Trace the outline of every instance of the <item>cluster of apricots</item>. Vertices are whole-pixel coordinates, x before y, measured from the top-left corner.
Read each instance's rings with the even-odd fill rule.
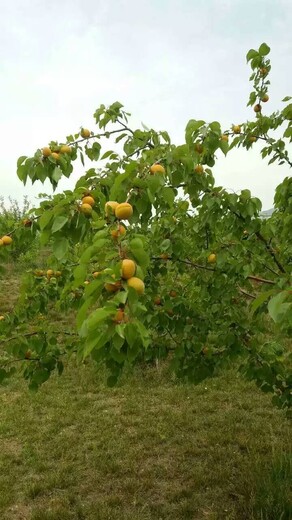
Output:
[[[62,276],[62,272],[60,271],[55,271],[51,269],[46,270],[48,271],[42,270],[36,270],[34,274],[35,274],[36,277],[45,277],[50,280],[50,279],[54,278],[58,278]]]
[[[137,276],[137,266],[134,260],[129,258],[122,258],[122,254],[120,250],[121,263],[120,266],[120,278],[117,279],[115,274],[110,274],[114,282],[106,282],[104,285],[106,292],[110,294],[114,294],[123,288],[123,283],[132,288],[140,295],[144,294],[145,288],[143,280]],[[111,229],[110,234],[115,241],[125,236],[127,231],[125,226],[120,221],[128,221],[133,214],[133,206],[128,202],[107,201],[104,208],[105,214],[108,224],[111,224],[113,221],[117,224],[115,229]],[[94,197],[88,193],[83,196],[79,210],[87,216],[91,214],[95,201]],[[117,324],[128,321],[128,317],[125,313],[125,306],[119,306],[113,320]],[[96,280],[100,275],[112,272],[109,268],[102,271],[94,271],[91,276]],[[84,285],[86,286],[90,284],[90,280],[85,280]],[[156,170],[158,171],[162,173],[161,170]]]
[[[132,259],[124,258],[121,263],[121,280],[117,280],[113,283],[106,283],[105,288],[110,294],[119,291],[122,286],[122,280],[126,281],[128,287],[132,287],[139,294],[143,294],[145,289],[144,282],[139,277],[135,276],[137,267],[136,263]],[[111,234],[114,239],[124,236],[126,232],[126,228],[121,224],[120,220],[129,220],[133,214],[133,208],[131,204],[127,202],[118,203],[117,201],[108,201],[105,205],[105,214],[108,220],[113,215],[118,222],[117,229],[111,231]],[[92,276],[98,276],[97,272]]]
[[[60,155],[62,154],[66,154],[71,155],[72,151],[72,147],[68,145],[59,145],[61,146],[57,147],[53,152],[50,147],[43,147],[42,149],[42,153],[44,158],[52,157],[53,158],[57,161],[60,159]]]
[[[71,146],[67,144],[63,144],[58,146],[58,145],[53,147],[53,149],[52,149],[48,146],[46,146],[42,148],[42,152],[43,158],[53,157],[56,161],[59,161],[61,155],[64,154],[71,155],[73,150],[72,146]],[[91,131],[85,128],[81,128],[80,134],[83,139],[88,139],[91,135]]]

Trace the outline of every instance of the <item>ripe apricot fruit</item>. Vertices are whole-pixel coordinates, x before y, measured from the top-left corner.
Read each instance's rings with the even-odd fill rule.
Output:
[[[116,217],[120,220],[127,220],[131,217],[133,213],[133,209],[132,205],[126,202],[120,204],[118,204],[115,209],[115,213]]]
[[[109,217],[111,215],[115,214],[115,210],[119,203],[115,201],[107,201],[105,205],[105,212],[107,217]]]
[[[133,260],[129,259],[125,259],[122,261],[121,268],[121,274],[123,279],[129,279],[133,277],[136,271],[136,264]]]
[[[198,142],[196,142],[194,146],[195,151],[200,154],[202,154],[203,150],[203,146],[202,143]]]
[[[153,174],[157,173],[165,174],[165,168],[160,164],[155,163],[150,167],[150,171],[151,175],[155,175]]]
[[[4,236],[3,236],[1,240],[2,240],[4,246],[5,246],[12,245],[10,244],[14,241],[13,240],[10,236],[6,235]]]
[[[124,312],[124,310],[122,309],[118,309],[113,319],[114,322],[118,324],[119,323],[123,322],[125,317]]]
[[[111,236],[115,239],[120,238],[118,237],[122,236],[126,234],[126,228],[122,225],[120,224],[118,228],[111,231]]]
[[[62,145],[60,148],[60,153],[62,153],[71,154],[72,152],[72,147],[71,147],[68,145]]]
[[[258,113],[261,112],[262,107],[261,106],[260,104],[256,104],[254,107],[254,112]]]
[[[201,164],[197,164],[194,169],[196,173],[203,173],[204,169],[202,165]]]
[[[23,221],[23,225],[26,227],[31,227],[32,223],[32,221],[28,219],[24,219]]]
[[[121,282],[122,281],[118,280],[113,283],[106,283],[105,286],[106,291],[112,293],[117,292],[121,287]],[[112,278],[115,278],[114,274],[113,276],[112,274]]]
[[[90,134],[91,133],[89,129],[83,128],[82,128],[80,133],[81,135],[81,137],[85,138],[89,138]]]
[[[44,157],[49,157],[52,153],[51,149],[49,147],[46,147],[42,148],[42,153]]]
[[[84,196],[82,199],[82,204],[89,204],[91,207],[94,206],[95,202],[95,199],[90,195],[88,196]]]
[[[86,216],[90,216],[92,213],[92,206],[90,204],[86,203],[82,203],[80,207],[80,211]]]
[[[208,263],[212,263],[211,264],[216,262],[216,254],[212,253],[208,256]]]
[[[145,286],[143,281],[140,279],[136,277],[132,277],[127,280],[127,285],[130,287],[134,288],[138,294],[143,294],[145,290]]]
[[[241,132],[241,126],[239,125],[233,125],[232,128],[234,134],[240,134]]]

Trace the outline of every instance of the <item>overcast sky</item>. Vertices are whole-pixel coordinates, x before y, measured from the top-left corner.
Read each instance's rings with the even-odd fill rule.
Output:
[[[250,87],[248,79],[250,72],[245,59],[246,52],[252,47],[256,48],[264,41],[271,46],[272,70],[271,74],[270,101],[264,108],[267,113],[280,107],[283,96],[291,94],[292,18],[292,0],[89,0],[85,1],[77,0],[13,0],[1,3],[0,32],[0,138],[0,195],[21,199],[26,193],[34,204],[37,193],[52,190],[48,185],[37,184],[23,187],[16,175],[16,161],[19,155],[30,155],[53,139],[63,140],[65,136],[79,129],[80,125],[93,129],[93,111],[102,103],[108,104],[119,99],[133,115],[133,125],[143,123],[158,130],[167,129],[176,144],[183,141],[185,125],[190,118],[220,121],[224,128],[254,117],[252,109],[246,107]],[[227,159],[221,158],[214,168],[216,183],[236,191],[247,187],[262,199],[264,210],[272,206],[274,189],[290,172],[286,166],[269,166],[260,159],[258,143],[253,153],[234,150]],[[62,182],[62,188],[69,188],[77,178],[74,174],[73,179]]]

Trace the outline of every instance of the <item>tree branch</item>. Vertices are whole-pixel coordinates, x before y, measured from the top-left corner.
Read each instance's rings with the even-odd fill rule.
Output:
[[[276,282],[272,280],[268,279],[263,279],[263,278],[252,275],[249,275],[247,278],[251,280],[257,281],[257,282],[269,284],[273,285],[277,283]]]
[[[77,144],[81,142],[88,141],[92,139],[99,139],[103,137],[108,137],[113,134],[123,132],[126,128],[129,132],[131,130],[126,127],[125,128],[119,129],[117,129],[105,132],[100,134],[90,135],[89,137],[83,138],[78,139],[74,141],[68,143],[68,145],[72,145],[70,146]]]
[[[41,330],[39,331],[35,331],[28,333],[21,334],[12,336],[11,337],[1,341],[0,345],[3,344],[19,339],[21,337],[30,337],[43,334],[45,335],[48,333],[45,331]],[[78,336],[78,333],[71,332],[67,331],[50,331],[51,334],[60,335]]]
[[[259,231],[255,233],[258,238],[263,242],[266,248],[266,249],[273,259],[279,269],[282,273],[284,273],[286,272],[284,268],[280,262],[278,260],[272,248],[267,241]]]
[[[214,271],[214,269],[210,267],[195,263],[188,260],[176,259],[170,257],[166,259],[170,261],[174,261],[186,264],[187,265],[189,265],[195,268],[212,271]],[[152,260],[156,260],[163,261],[164,259],[160,257],[151,257]]]
[[[172,259],[174,258],[170,257],[166,260],[180,262],[195,268],[200,269],[211,271],[215,272],[214,268],[195,263],[188,260],[176,259]],[[253,275],[248,275],[247,278],[248,279],[256,281],[260,283],[264,283],[273,285],[277,283],[274,280],[266,279]],[[152,260],[157,260],[162,261],[165,259],[158,257],[151,257]]]
[[[238,287],[239,291],[246,296],[252,299],[256,299],[256,295],[255,297],[254,295],[249,293],[240,287]]]

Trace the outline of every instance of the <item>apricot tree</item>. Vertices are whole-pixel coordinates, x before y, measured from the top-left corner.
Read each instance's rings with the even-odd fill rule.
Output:
[[[273,215],[267,219],[261,219],[261,201],[247,189],[235,194],[216,184],[212,171],[218,153],[228,154],[234,147],[252,148],[256,143],[263,158],[286,168],[292,165],[287,150],[292,138],[292,105],[289,97],[284,99],[284,108],[269,115],[265,113],[267,107],[270,69],[269,48],[264,42],[257,50],[251,49],[246,55],[252,71],[250,78],[253,85],[248,104],[254,108],[252,120],[222,129],[220,123],[192,119],[186,124],[184,144],[175,145],[166,131],[130,128],[128,114],[118,101],[107,107],[101,105],[94,113],[95,126],[91,129],[82,128],[62,142],[53,141],[30,157],[19,157],[16,174],[23,183],[50,180],[55,191],[61,178],[70,176],[75,162],[80,160],[85,170],[73,189],[45,197],[37,208],[32,209],[16,230],[7,230],[0,249],[3,261],[8,254],[11,240],[21,244],[28,232],[52,251],[47,265],[26,274],[15,310],[0,321],[1,359],[0,379],[4,380],[20,368],[33,390],[48,379],[54,370],[62,373],[64,356],[73,353],[81,360],[90,357],[98,363],[105,363],[109,371],[108,384],[115,385],[125,365],[168,356],[174,371],[180,377],[198,383],[232,362],[264,391],[272,392],[275,405],[289,409],[292,401],[291,351],[288,340],[292,330],[292,292],[291,281],[292,259],[292,180],[289,176],[276,188]],[[52,305],[61,313],[75,312],[76,329],[57,330],[48,315]],[[113,143],[112,149],[108,149],[107,142]],[[94,165],[87,169],[88,160]]]

